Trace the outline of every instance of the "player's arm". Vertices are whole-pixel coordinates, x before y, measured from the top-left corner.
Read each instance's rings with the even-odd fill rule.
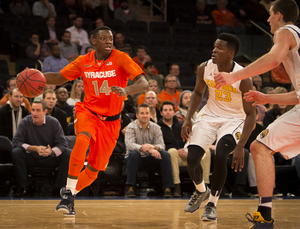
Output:
[[[294,91],[288,93],[276,94],[264,94],[260,92],[251,90],[251,91],[245,93],[244,98],[247,102],[255,102],[251,105],[255,106],[258,104],[264,105],[268,103],[278,104],[289,105],[295,105],[299,104],[299,99],[297,93]]]
[[[236,171],[234,172],[240,171],[244,166],[244,147],[250,135],[255,127],[256,115],[255,107],[253,107],[251,102],[247,102],[243,99],[243,108],[246,115],[246,116],[242,133],[239,141],[234,150],[232,163],[231,167]],[[240,89],[242,93],[242,96],[252,88],[252,80],[250,79],[241,80]]]
[[[54,73],[48,72],[50,73],[44,73],[44,75],[46,79],[46,83],[49,84],[57,85],[59,86],[69,81],[69,80],[62,76],[61,73]]]
[[[131,85],[124,88],[119,87],[117,86],[113,86],[111,87],[111,91],[115,94],[119,94],[119,96],[124,96],[128,94],[135,94],[143,91],[147,89],[148,87],[148,83],[144,76],[143,75],[139,75],[134,78],[135,83]]]
[[[223,85],[230,85],[237,81],[259,75],[269,71],[273,69],[279,65],[287,54],[289,50],[296,46],[296,41],[292,33],[285,29],[281,30],[278,30],[275,32],[273,40],[274,44],[270,51],[243,69],[239,71],[232,73],[215,73],[214,76],[217,88],[219,88]]]
[[[183,140],[187,140],[189,137],[189,133],[190,133],[191,135],[192,124],[191,119],[193,116],[198,107],[202,100],[203,94],[205,93],[206,85],[203,78],[204,78],[204,71],[206,63],[205,61],[197,67],[197,76],[195,88],[192,94],[190,103],[185,120],[185,121],[182,127],[181,134]],[[188,133],[187,129],[190,129]]]

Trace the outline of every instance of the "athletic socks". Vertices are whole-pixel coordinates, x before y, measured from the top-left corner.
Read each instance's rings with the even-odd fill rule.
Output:
[[[75,190],[78,179],[74,179],[68,178],[67,179],[66,189],[68,189],[72,192],[72,196],[73,195],[77,194],[75,192]]]
[[[272,202],[272,197],[260,197],[259,200],[258,212],[260,212],[263,218],[267,221],[271,221],[272,217],[271,219]]]
[[[204,181],[204,179],[201,180],[203,181],[199,184],[197,184],[193,181],[195,186],[198,191],[202,193],[206,192],[206,187]]]
[[[213,190],[212,188],[209,198],[208,203],[210,203],[214,204],[215,208],[217,205],[217,203],[219,198],[222,191],[223,190]]]

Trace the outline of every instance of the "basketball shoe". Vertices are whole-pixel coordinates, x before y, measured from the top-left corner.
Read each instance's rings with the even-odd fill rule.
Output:
[[[246,215],[247,220],[254,224],[250,227],[248,228],[251,229],[273,229],[274,227],[274,221],[272,218],[271,221],[267,221],[262,217],[260,212],[254,212],[253,214],[253,218],[248,212]]]
[[[209,202],[205,207],[204,213],[203,214],[201,220],[206,221],[213,221],[217,219],[217,212],[216,208],[213,203]]]
[[[188,213],[192,213],[198,210],[202,202],[209,198],[210,192],[210,190],[207,186],[206,191],[207,192],[202,193],[200,192],[196,189],[192,196],[191,197],[184,210],[184,211]]]
[[[72,195],[72,192],[64,187],[60,190],[60,195],[62,199],[61,200],[59,204],[57,205],[56,210],[56,211],[60,211],[64,213],[64,216],[69,217],[75,217],[75,212],[74,205],[75,195]]]

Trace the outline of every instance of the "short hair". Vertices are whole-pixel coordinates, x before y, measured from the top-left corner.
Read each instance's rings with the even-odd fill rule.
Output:
[[[77,19],[78,18],[82,18],[83,20],[83,16],[79,15],[77,15],[73,20],[73,21]]]
[[[239,52],[240,46],[240,41],[237,36],[229,33],[221,33],[218,35],[218,39],[223,40],[227,42],[227,47],[232,50],[234,50],[234,56]]]
[[[158,84],[157,80],[153,79],[149,79],[148,82],[149,86],[151,83],[156,83],[158,86]]]
[[[96,49],[92,46],[89,46],[85,48],[85,53],[87,54],[88,49],[92,48],[94,50]]]
[[[42,104],[42,108],[44,112],[47,108],[46,103],[44,101],[40,100],[38,101],[34,100],[32,104],[37,103],[38,104]]]
[[[10,90],[9,95],[12,96],[14,90],[19,91],[19,89],[17,88],[12,88],[14,89]]]
[[[144,69],[146,69],[151,66],[154,66],[154,63],[149,61],[144,64]]]
[[[53,51],[53,48],[57,46],[60,50],[60,46],[59,48],[58,44],[54,44],[53,46],[52,44],[51,51]]]
[[[45,99],[47,93],[56,94],[54,91],[55,90],[49,89],[48,89],[44,91],[42,97],[43,95],[43,99]]]
[[[6,86],[7,88],[10,87],[9,83],[11,82],[9,81],[16,80],[16,77],[13,77],[9,78],[6,82]]]
[[[174,111],[175,111],[175,107],[174,103],[170,102],[172,101],[166,100],[164,102],[163,100],[161,107],[160,106],[160,111],[163,111],[163,106],[166,105],[172,105]]]
[[[70,31],[64,30],[66,31],[64,31],[62,36],[63,36],[67,33],[71,34]]]
[[[178,78],[176,76],[172,74],[169,74],[165,77],[164,82],[165,83],[167,83],[168,79],[169,78],[173,77]]]
[[[40,38],[40,35],[38,31],[32,31],[30,35],[30,39],[32,36],[33,35],[38,35]]]
[[[144,45],[140,45],[137,47],[137,51],[139,49],[144,49],[146,52],[146,47]]]
[[[62,86],[60,87],[55,91],[56,95],[58,94],[58,90],[61,89],[66,89],[68,94],[68,89],[67,91],[66,87]]]
[[[286,93],[288,92],[286,88],[279,86],[274,89],[275,93],[275,94]]]
[[[103,30],[107,30],[112,31],[110,27],[106,26],[99,26],[101,27],[97,27],[93,32],[93,37],[96,38],[99,32],[99,31]]]
[[[272,7],[273,5],[272,11],[273,9],[274,14],[277,14],[279,11],[283,16],[283,21],[287,23],[290,22],[295,23],[299,15],[299,11],[297,3],[293,0],[277,0],[273,2]]]
[[[268,94],[270,90],[274,90],[274,88],[272,87],[265,87],[262,89],[262,93],[267,94]]]
[[[142,104],[138,106],[136,110],[136,114],[140,113],[139,112],[139,110],[141,107],[145,108],[149,108],[150,109],[148,104],[144,103],[142,103]]]
[[[173,64],[170,64],[169,68],[169,72],[175,64],[176,65],[179,67],[180,66],[176,63],[171,63]]]

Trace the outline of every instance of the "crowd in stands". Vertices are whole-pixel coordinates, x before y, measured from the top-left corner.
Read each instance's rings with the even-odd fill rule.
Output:
[[[13,45],[19,48],[9,50],[16,60],[24,58],[40,62],[39,69],[44,72],[58,72],[78,57],[94,50],[92,32],[94,28],[105,25],[111,27],[114,32],[114,47],[119,50],[128,54],[144,71],[150,87],[141,94],[126,96],[122,113],[120,135],[113,153],[124,155],[127,175],[125,197],[135,197],[136,176],[141,169],[158,171],[162,179],[161,189],[165,198],[181,197],[180,168],[187,166],[187,148],[180,135],[196,80],[195,72],[198,65],[202,62],[208,60],[217,34],[223,32],[239,34],[248,34],[246,20],[252,20],[269,32],[269,26],[267,22],[268,13],[272,0],[262,0],[239,1],[231,0],[192,0],[186,2],[190,10],[189,14],[179,13],[175,8],[183,5],[177,1],[168,1],[168,22],[150,23],[149,30],[139,19],[137,12],[131,8],[127,0],[67,0],[63,1],[49,0],[28,1],[24,0],[13,0],[8,4],[0,0],[0,22],[7,22],[4,17],[10,18],[14,23],[9,26],[0,23],[0,41],[7,42],[0,49],[5,50]],[[27,169],[34,166],[54,168],[58,166],[58,175],[53,191],[63,187],[67,176],[68,158],[71,151],[65,136],[74,135],[73,124],[73,108],[76,102],[84,100],[83,80],[76,80],[60,87],[48,84],[43,94],[30,101],[22,95],[16,87],[16,78],[11,76],[3,82],[1,78],[0,136],[6,136],[13,144],[13,152],[0,151],[0,163],[13,163],[17,186],[11,192],[13,196],[27,196],[32,195],[27,178]],[[268,103],[266,106],[256,105],[257,115],[256,126],[245,147],[245,167],[241,172],[229,173],[223,197],[230,193],[234,196],[250,197],[250,191],[257,194],[253,160],[249,151],[249,146],[256,136],[272,122],[292,107]],[[293,90],[290,83],[284,84],[265,82],[260,75],[252,78],[253,89],[265,93],[283,93]],[[207,186],[210,182],[210,173],[213,167],[214,145],[212,145],[201,162],[204,172],[204,179]],[[198,111],[194,115],[192,120],[194,123],[199,110],[205,105],[208,96],[206,92]],[[274,154],[274,164],[281,162],[280,154]],[[300,156],[287,163],[300,165]],[[40,121],[46,117],[46,125],[39,129]],[[5,40],[4,33],[8,33],[11,40]],[[15,37],[16,32],[22,38],[22,42]],[[22,33],[29,26],[31,33]],[[28,24],[24,24],[25,18],[28,18]],[[21,155],[26,151],[26,158]],[[35,61],[32,67],[37,66]]]

